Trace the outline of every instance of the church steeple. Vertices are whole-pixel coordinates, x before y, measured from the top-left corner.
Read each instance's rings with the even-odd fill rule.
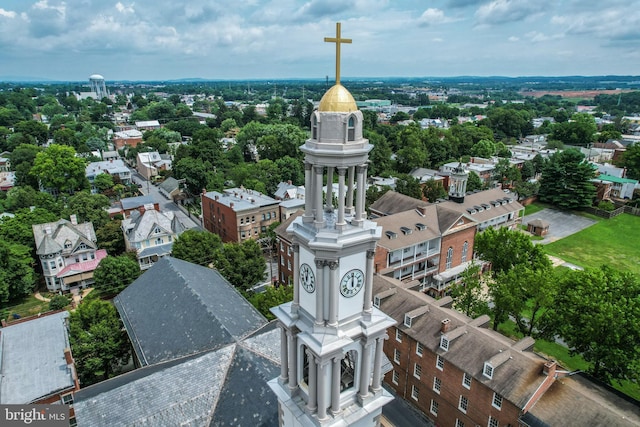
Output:
[[[368,156],[372,146],[362,135],[363,117],[347,89],[340,85],[340,44],[352,42],[341,37],[339,22],[335,38],[324,39],[336,43],[336,85],[327,91],[311,119],[312,135],[300,148],[305,155],[305,213],[293,222],[287,231],[293,235],[294,259],[294,300],[272,309],[282,329],[281,351],[282,369],[280,377],[269,383],[278,396],[281,409],[281,425],[345,425],[345,418],[368,425],[376,425],[382,406],[392,399],[381,387],[382,348],[387,328],[396,323],[372,305],[372,293],[375,246],[381,235],[381,228],[367,219],[364,207]]]

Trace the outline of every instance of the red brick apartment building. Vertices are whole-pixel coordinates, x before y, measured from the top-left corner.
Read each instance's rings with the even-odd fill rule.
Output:
[[[255,191],[242,188],[225,189],[223,193],[215,191],[205,192],[201,195],[201,202],[204,228],[211,232],[219,235],[223,242],[241,242],[248,239],[257,239],[260,233],[265,232],[272,223],[278,221],[279,201]]]
[[[383,228],[381,240],[377,243],[374,263],[376,272],[402,281],[406,283],[418,281],[421,289],[435,296],[443,296],[448,286],[472,263],[474,239],[477,224],[469,215],[461,213],[439,204],[432,204],[375,219],[376,223]]]
[[[288,234],[286,230],[293,221],[304,213],[303,211],[298,211],[292,215],[278,226],[274,231],[275,231],[277,238],[278,259],[279,265],[278,269],[279,271],[278,282],[282,284],[293,284],[293,271],[294,259],[291,235]]]
[[[553,360],[547,360],[531,351],[534,341],[530,336],[516,342],[486,327],[490,318],[485,315],[474,320],[450,308],[451,297],[436,300],[423,293],[410,290],[400,281],[376,275],[374,279],[374,305],[398,322],[396,327],[389,328],[384,350],[393,368],[385,377],[385,382],[402,398],[407,400],[432,419],[437,426],[459,427],[542,426],[581,426],[638,425],[640,418],[637,408],[638,403],[578,375],[564,371]]]

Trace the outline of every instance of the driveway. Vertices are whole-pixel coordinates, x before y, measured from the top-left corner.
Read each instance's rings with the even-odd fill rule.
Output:
[[[526,215],[523,219],[523,224],[528,224],[531,220],[540,219],[546,221],[550,224],[548,234],[541,240],[536,243],[546,244],[578,232],[596,223],[596,221],[574,214],[568,212],[547,208],[530,215]]]

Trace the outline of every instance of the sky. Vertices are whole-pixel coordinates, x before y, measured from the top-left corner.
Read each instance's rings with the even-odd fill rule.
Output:
[[[342,38],[351,38],[354,43],[342,45],[341,74],[343,78],[362,77],[534,76],[599,75],[640,75],[640,0],[279,0],[0,0],[0,79],[12,76],[81,81],[98,72],[108,80],[162,80],[187,78],[222,79],[242,79],[335,78],[335,44],[323,42],[324,37],[335,37],[335,22],[342,22]]]

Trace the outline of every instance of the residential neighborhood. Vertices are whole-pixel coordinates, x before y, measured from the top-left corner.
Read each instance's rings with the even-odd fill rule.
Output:
[[[0,404],[68,404],[70,426],[303,425],[583,426],[640,425],[640,327],[640,254],[635,244],[640,232],[640,91],[605,92],[577,101],[558,95],[532,96],[526,82],[518,93],[509,86],[470,88],[468,83],[384,82],[305,83],[281,87],[193,83],[152,85],[110,81],[95,73],[75,86],[0,85],[0,259],[1,361]]]

